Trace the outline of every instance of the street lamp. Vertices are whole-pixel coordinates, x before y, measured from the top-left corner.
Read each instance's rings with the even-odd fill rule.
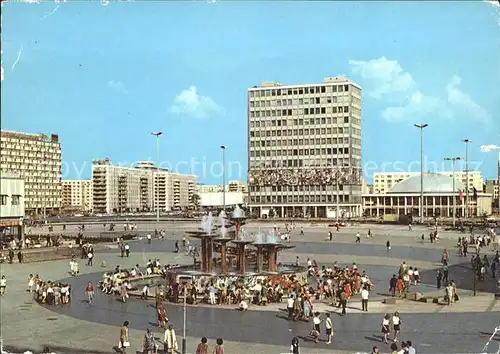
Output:
[[[226,146],[222,145],[221,144],[220,148],[222,151],[222,183],[223,191],[222,189],[223,196],[222,194],[223,199],[222,201],[223,207],[224,212],[226,208],[226,201],[225,197],[226,197],[225,193],[226,189],[226,176],[225,157],[225,152],[227,148]]]
[[[461,141],[466,144],[465,145],[465,163],[466,183],[466,202],[465,219],[467,220],[469,216],[469,181],[468,174],[469,170],[468,165],[468,149],[469,143],[473,142],[469,139],[465,139]]]
[[[423,133],[425,128],[428,127],[428,124],[414,124],[415,127],[420,129],[420,148],[421,166],[420,185],[421,183],[420,190],[420,220],[423,225],[424,221],[424,180],[423,173],[424,165],[423,167],[424,162],[423,155],[424,152],[423,147]]]
[[[455,157],[451,158],[445,158],[446,161],[451,161],[452,169],[452,177],[453,181],[452,182],[453,186],[452,188],[453,208],[453,227],[455,227],[456,223],[456,201],[455,190],[456,192],[455,183],[455,162],[462,159],[460,158],[462,157]]]
[[[183,329],[182,348],[182,354],[186,354],[186,313],[187,293],[187,284],[184,284],[184,292],[183,311]]]
[[[156,137],[156,155],[157,161],[156,172],[156,182],[154,178],[153,177],[154,197],[154,198],[156,206],[156,222],[159,223],[160,219],[159,195],[159,176],[160,166],[159,168],[160,162],[160,136],[164,133],[160,131],[158,132],[152,132],[151,134]]]

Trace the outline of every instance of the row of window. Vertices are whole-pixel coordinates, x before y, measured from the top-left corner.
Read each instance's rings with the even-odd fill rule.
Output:
[[[278,203],[282,204],[293,203],[337,203],[337,198],[339,203],[349,203],[350,197],[349,195],[338,195],[340,196],[332,195],[304,195],[282,196],[256,196],[250,195],[250,203],[263,204],[274,204]]]
[[[349,135],[351,129],[354,135],[355,130],[356,131],[362,132],[356,128],[342,127],[336,127],[332,128],[299,129],[277,130],[260,130],[250,131],[250,138],[269,137],[277,137],[314,135],[329,135],[327,136],[336,135]]]
[[[361,119],[354,117],[345,116],[343,117],[330,117],[314,118],[310,118],[302,119],[304,118],[288,119],[256,120],[253,120],[249,122],[250,129],[257,127],[273,127],[278,126],[301,125],[332,125],[347,124],[351,122],[356,125],[361,125]]]
[[[250,157],[273,156],[298,156],[321,155],[349,155],[349,148],[323,148],[321,149],[300,149],[280,150],[276,150],[276,155],[271,153],[275,151],[250,151]]]
[[[349,112],[349,106],[342,106],[336,107],[327,107],[310,108],[300,109],[292,109],[274,110],[276,109],[258,111],[250,110],[250,116],[252,118],[277,117],[286,116],[296,116],[318,114],[340,114]],[[359,113],[362,111],[358,109],[355,111]]]
[[[313,145],[332,145],[349,144],[350,139],[354,145],[361,145],[361,139],[356,138],[342,137],[337,138],[325,138],[307,139],[309,138],[301,139],[273,139],[256,141],[254,140],[250,141],[250,148],[257,147],[293,146],[304,145],[308,146]]]
[[[299,108],[296,106],[311,105],[330,105],[344,102],[349,104],[351,96],[331,96],[327,97],[303,98],[276,100],[252,100],[248,103],[250,108],[257,107],[281,107],[292,106],[292,108]],[[358,99],[360,104],[362,102]]]
[[[271,89],[264,89],[260,90],[250,91],[249,92],[250,97],[265,97],[287,95],[296,95],[320,93],[333,92],[348,92],[350,85],[345,84],[341,85],[327,85],[313,87],[309,87],[289,89],[283,89],[279,88]]]

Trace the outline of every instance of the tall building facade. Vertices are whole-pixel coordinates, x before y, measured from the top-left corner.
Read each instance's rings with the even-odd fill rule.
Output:
[[[373,173],[373,190],[375,194],[380,193],[382,194],[388,192],[398,183],[415,176],[420,176],[420,172],[382,172],[382,173]],[[455,179],[464,185],[468,185],[470,190],[476,187],[477,191],[483,191],[483,179],[481,171],[468,171],[468,184],[467,181],[467,174],[463,171],[455,171]],[[446,172],[434,172],[439,174],[452,177],[454,172],[448,171]]]
[[[62,183],[62,206],[64,209],[68,209],[81,211],[88,212],[92,210],[93,197],[92,180],[63,180]]]
[[[249,207],[253,215],[281,216],[286,217],[298,216],[321,217],[351,217],[361,215],[361,143],[362,120],[361,103],[361,87],[344,77],[326,78],[321,84],[293,85],[283,86],[278,83],[266,83],[248,89],[248,167]]]
[[[107,214],[129,212],[152,212],[157,210],[168,211],[181,209],[193,206],[192,199],[196,191],[196,176],[169,172],[163,169],[158,170],[151,162],[140,162],[136,167],[128,167],[112,165],[109,159],[93,160],[92,168],[93,212],[99,214]]]
[[[62,169],[61,150],[58,135],[33,134],[1,130],[0,135],[0,168],[2,172],[13,172],[17,174],[24,180],[25,190],[25,198],[24,202],[26,214],[33,215],[40,215],[60,212],[62,201],[61,170]]]

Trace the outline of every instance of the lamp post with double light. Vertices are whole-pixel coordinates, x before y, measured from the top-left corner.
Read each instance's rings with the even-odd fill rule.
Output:
[[[453,217],[453,226],[455,229],[456,223],[456,193],[455,166],[455,162],[461,160],[461,157],[454,157],[450,158],[445,158],[445,161],[449,161],[451,162],[452,170],[452,191],[453,205],[452,209]]]
[[[159,223],[160,219],[159,193],[159,183],[160,161],[160,136],[164,133],[160,131],[158,132],[153,132],[150,134],[156,137],[156,160],[157,158],[156,167],[156,178],[153,178],[154,197],[156,210],[156,222]]]
[[[222,152],[222,199],[223,209],[225,213],[226,205],[226,172],[225,153],[227,147],[223,145],[221,145],[220,148]]]
[[[423,145],[424,129],[429,126],[429,125],[425,123],[423,124],[413,124],[416,128],[420,129],[420,157],[421,161],[420,180],[420,221],[423,225],[424,221],[424,150]]]
[[[468,157],[469,145],[472,141],[469,139],[463,139],[462,142],[465,143],[465,167],[466,181],[465,185],[466,191],[465,189],[466,195],[466,199],[465,206],[466,204],[465,211],[465,217],[466,221],[468,219],[470,215],[469,204],[469,177],[468,179],[469,174]]]

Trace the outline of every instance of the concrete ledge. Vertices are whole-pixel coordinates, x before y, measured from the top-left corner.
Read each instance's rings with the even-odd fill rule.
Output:
[[[397,302],[397,298],[393,297],[388,297],[383,300],[383,303],[389,305],[395,305]]]

